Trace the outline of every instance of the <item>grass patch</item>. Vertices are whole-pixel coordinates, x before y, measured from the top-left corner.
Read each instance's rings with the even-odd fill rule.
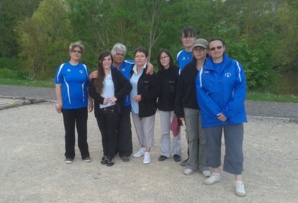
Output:
[[[262,93],[252,92],[248,92],[247,95],[247,100],[257,101],[261,101],[278,102],[296,103],[298,103],[298,96],[290,95],[277,95],[270,93]]]
[[[43,87],[54,88],[55,86],[53,79],[51,80],[37,81],[39,80],[24,80],[14,79],[0,78],[0,85],[6,85],[21,86],[38,87]]]

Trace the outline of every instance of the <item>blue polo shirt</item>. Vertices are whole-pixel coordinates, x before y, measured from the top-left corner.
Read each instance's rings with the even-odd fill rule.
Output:
[[[61,90],[63,106],[63,109],[76,109],[86,107],[88,106],[88,94],[87,89],[90,85],[88,77],[88,70],[87,66],[81,63],[78,64],[74,66],[72,65],[68,62],[65,63],[60,65],[57,69],[55,77],[55,84],[61,84]]]
[[[184,49],[185,50],[180,50],[182,51],[178,52],[177,57],[177,61],[179,68],[179,75],[181,72],[187,64],[191,62],[192,60],[193,55],[192,52],[188,52]]]

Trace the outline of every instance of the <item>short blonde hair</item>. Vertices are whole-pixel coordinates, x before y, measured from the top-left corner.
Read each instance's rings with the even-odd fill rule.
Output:
[[[73,49],[74,51],[74,48],[79,47],[80,48],[82,53],[84,52],[84,45],[80,42],[82,41],[77,41],[75,42],[70,44],[69,47],[69,51],[70,53]]]

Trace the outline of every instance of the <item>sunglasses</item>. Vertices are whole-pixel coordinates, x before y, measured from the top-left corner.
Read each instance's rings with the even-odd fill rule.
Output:
[[[73,50],[70,52],[75,53],[82,53],[82,51],[78,50]]]
[[[213,47],[208,50],[213,51],[217,49],[218,50],[222,49],[224,47],[222,46],[216,46],[218,47]]]

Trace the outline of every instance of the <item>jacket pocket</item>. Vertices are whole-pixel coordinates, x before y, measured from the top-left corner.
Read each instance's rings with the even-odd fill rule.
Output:
[[[143,91],[146,92],[150,89],[149,88],[150,82],[148,80],[144,80],[143,83]]]

